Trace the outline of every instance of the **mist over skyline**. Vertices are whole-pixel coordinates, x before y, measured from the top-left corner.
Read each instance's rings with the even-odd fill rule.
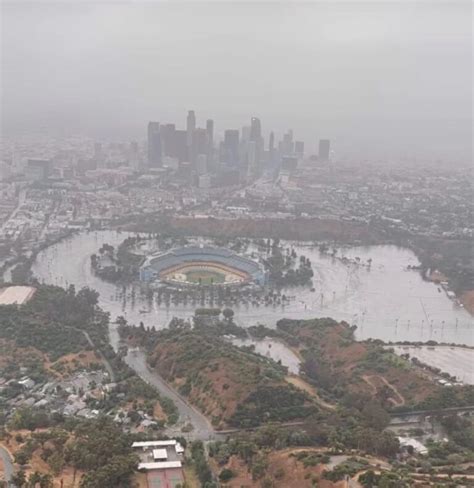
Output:
[[[144,139],[147,121],[173,122],[184,128],[186,111],[194,108],[200,127],[208,117],[215,120],[217,134],[249,124],[250,116],[259,116],[265,137],[274,129],[278,135],[290,128],[314,151],[319,138],[329,137],[341,155],[371,158],[413,157],[431,159],[470,160],[472,147],[472,84],[471,3],[319,3],[315,4],[273,3],[77,3],[2,3],[2,133],[6,135],[39,131],[78,133],[98,138]]]

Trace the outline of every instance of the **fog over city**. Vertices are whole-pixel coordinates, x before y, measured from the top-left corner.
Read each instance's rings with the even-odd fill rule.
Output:
[[[144,120],[171,120],[184,123],[183,113],[193,107],[203,119],[215,118],[217,134],[229,127],[241,127],[251,114],[261,118],[266,136],[272,129],[279,135],[292,127],[314,152],[319,138],[327,137],[337,142],[339,157],[392,160],[397,158],[465,162],[471,157],[472,56],[470,2],[320,2],[310,3],[288,2],[273,3],[227,2],[2,2],[2,129],[5,134],[45,131],[64,134],[78,133],[111,139],[143,137]]]
[[[0,230],[0,488],[474,488],[474,212],[472,160],[472,15],[470,1],[292,1],[0,0],[1,25]]]

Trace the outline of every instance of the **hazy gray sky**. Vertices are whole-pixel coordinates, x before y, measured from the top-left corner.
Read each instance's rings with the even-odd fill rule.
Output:
[[[75,131],[96,137],[127,138],[144,137],[146,123],[150,119],[184,125],[187,109],[196,110],[199,125],[213,117],[218,131],[245,125],[252,115],[261,117],[264,132],[274,129],[279,135],[289,127],[312,148],[319,137],[330,137],[341,151],[371,157],[409,155],[431,158],[468,158],[471,150],[472,46],[471,2],[423,3],[401,2],[246,3],[234,2],[56,2],[2,2],[2,120],[4,133],[39,129]]]

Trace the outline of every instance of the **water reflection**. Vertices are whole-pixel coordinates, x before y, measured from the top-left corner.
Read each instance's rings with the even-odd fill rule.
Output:
[[[268,357],[277,362],[281,362],[282,365],[287,367],[289,373],[298,374],[300,365],[300,358],[288,347],[284,344],[275,340],[269,339],[256,340],[254,339],[244,339],[236,338],[231,340],[233,344],[239,346],[254,346],[255,352],[263,356]]]
[[[274,328],[277,320],[284,317],[300,319],[319,317],[330,317],[357,325],[357,338],[378,338],[388,341],[425,341],[432,340],[462,344],[474,345],[473,329],[473,318],[441,292],[435,284],[423,281],[419,273],[406,267],[419,265],[417,258],[410,250],[389,246],[354,247],[338,250],[336,257],[319,253],[318,247],[293,243],[297,252],[312,260],[314,275],[314,291],[307,288],[289,289],[282,292],[296,298],[283,306],[255,306],[251,304],[234,308],[236,313],[235,320],[240,325],[246,326],[261,323]],[[102,281],[91,273],[90,255],[96,252],[105,242],[117,246],[127,237],[128,233],[111,231],[99,231],[75,235],[42,251],[33,266],[33,272],[40,282],[67,286],[73,283],[76,287],[89,286],[100,292],[101,306],[115,317],[123,314],[131,324],[142,322],[148,326],[165,327],[173,316],[184,318],[190,317],[197,306],[190,304],[160,304],[146,296],[139,285],[119,286]]]

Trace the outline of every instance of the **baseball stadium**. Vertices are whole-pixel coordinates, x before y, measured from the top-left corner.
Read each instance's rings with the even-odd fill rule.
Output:
[[[265,285],[266,279],[266,274],[262,265],[255,261],[223,248],[189,246],[171,250],[161,254],[149,257],[140,268],[140,280],[146,282],[160,282],[173,285],[235,286],[249,284]]]

